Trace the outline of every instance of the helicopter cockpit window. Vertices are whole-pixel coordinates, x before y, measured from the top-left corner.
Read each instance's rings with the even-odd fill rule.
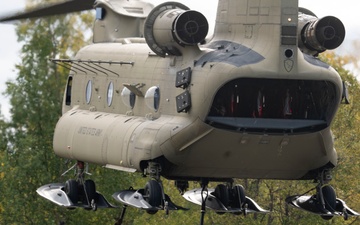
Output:
[[[304,130],[306,126],[310,129],[320,129],[328,126],[335,112],[337,99],[335,85],[329,81],[317,80],[288,80],[266,79],[242,78],[231,81],[220,88],[215,97],[208,116],[208,123],[211,124],[238,130],[244,129],[245,130],[253,129],[262,130],[275,130],[280,131],[292,129]]]
[[[105,9],[100,7],[97,7],[96,10],[96,19],[99,20],[103,20],[105,16]]]
[[[158,111],[160,104],[160,91],[159,87],[155,86],[154,86],[150,88],[149,89],[145,95],[145,100],[146,104],[150,109],[155,111],[156,112]]]
[[[111,106],[113,99],[114,86],[113,82],[110,82],[108,86],[107,95],[107,102],[108,106]]]
[[[128,89],[129,88],[124,87],[121,94],[122,100],[124,104],[128,107],[132,109],[134,108],[136,99],[136,95]]]
[[[86,91],[85,96],[87,105],[88,104],[90,104],[92,92],[92,82],[93,81],[89,80],[86,86]]]

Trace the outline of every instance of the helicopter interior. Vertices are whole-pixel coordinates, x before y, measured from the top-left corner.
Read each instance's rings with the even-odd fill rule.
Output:
[[[328,81],[304,80],[288,80],[266,79],[241,78],[229,82],[219,89],[215,97],[207,119],[209,124],[218,128],[225,128],[240,131],[253,131],[267,129],[267,132],[277,132],[281,133],[286,132],[298,132],[317,131],[327,126],[336,109],[335,104],[336,91],[334,85]]]

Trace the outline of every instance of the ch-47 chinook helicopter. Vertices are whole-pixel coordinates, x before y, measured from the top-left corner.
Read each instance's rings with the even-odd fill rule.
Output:
[[[114,207],[96,190],[94,181],[86,178],[86,162],[122,171],[143,173],[149,178],[144,188],[116,192],[112,197],[125,206],[133,206],[153,214],[160,210],[171,210],[184,209],[171,202],[170,197],[164,193],[161,177],[175,181],[176,186],[187,200],[200,205],[202,210],[200,221],[203,225],[205,209],[212,209],[219,213],[269,213],[249,197],[242,186],[234,183],[234,178],[301,180],[317,180],[316,193],[312,195],[295,195],[287,198],[286,202],[293,206],[319,215],[328,220],[335,216],[360,216],[336,196],[334,189],[328,184],[331,179],[331,171],[337,164],[337,154],[334,148],[330,125],[341,102],[347,102],[347,90],[338,73],[328,65],[317,58],[318,54],[327,50],[337,48],[344,40],[345,30],[341,21],[331,15],[320,19],[309,10],[298,7],[298,0],[219,0],[214,35],[208,39],[208,21],[202,14],[176,2],[166,2],[155,7],[150,3],[139,0],[72,0],[1,19],[3,21],[65,13],[96,8],[96,20],[94,25],[93,44],[80,50],[74,59],[52,59],[55,63],[70,69],[63,104],[63,114],[56,126],[54,136],[54,151],[58,156],[76,161],[77,178],[61,183],[44,185],[37,190],[38,194],[58,205],[70,208],[110,208]],[[188,191],[188,181],[199,181],[199,189]],[[209,181],[221,183],[214,188],[208,188]],[[123,220],[125,207],[119,222]]]

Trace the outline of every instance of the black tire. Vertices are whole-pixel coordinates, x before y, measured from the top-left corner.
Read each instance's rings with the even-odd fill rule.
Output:
[[[73,204],[77,205],[79,198],[78,191],[79,187],[78,186],[78,182],[75,180],[71,179],[66,181],[64,190],[67,195]]]
[[[333,187],[329,185],[322,187],[322,191],[324,199],[325,205],[325,207],[328,211],[333,212],[336,210],[336,193]],[[333,216],[320,216],[325,220],[329,220],[333,218]]]
[[[220,185],[217,185],[214,192],[214,196],[226,207],[230,206],[229,205],[230,200],[229,195],[229,190],[226,185],[222,184],[218,184]],[[225,212],[215,212],[220,215],[226,214],[225,213]]]
[[[160,185],[159,182],[158,182],[154,180],[150,180],[146,185],[144,191],[144,199],[153,207],[157,207],[161,206],[162,196],[162,190]],[[147,213],[151,214],[155,214],[159,211],[157,210],[147,210]]]
[[[92,200],[96,200],[96,189],[95,182],[92,180],[86,180],[84,183],[84,191],[87,193],[84,193],[84,197],[83,202],[85,204],[90,205]],[[86,196],[88,197],[86,200]]]
[[[246,200],[245,190],[243,186],[241,185],[235,185],[233,188],[233,192],[232,207],[237,208],[241,208],[243,207]]]
[[[222,203],[225,207],[228,207],[229,205],[229,191],[226,185],[222,184],[220,184],[216,186],[214,193],[215,197],[217,197]]]

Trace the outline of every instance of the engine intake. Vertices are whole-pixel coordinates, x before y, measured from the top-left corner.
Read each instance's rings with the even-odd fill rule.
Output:
[[[154,8],[146,20],[144,33],[146,41],[150,48],[158,55],[162,57],[166,57],[166,54],[179,56],[182,55],[182,48],[185,46],[195,46],[203,41],[207,35],[209,26],[207,20],[204,15],[196,11],[191,10],[187,7],[180,3],[174,2],[166,2]]]
[[[301,14],[299,16],[299,28],[302,30],[298,33],[300,34],[299,42],[299,46],[302,51],[309,54],[315,55],[322,52],[326,50],[331,50],[336,48],[340,46],[345,38],[345,28],[342,22],[338,18],[331,16],[329,16],[319,19],[311,15]]]

